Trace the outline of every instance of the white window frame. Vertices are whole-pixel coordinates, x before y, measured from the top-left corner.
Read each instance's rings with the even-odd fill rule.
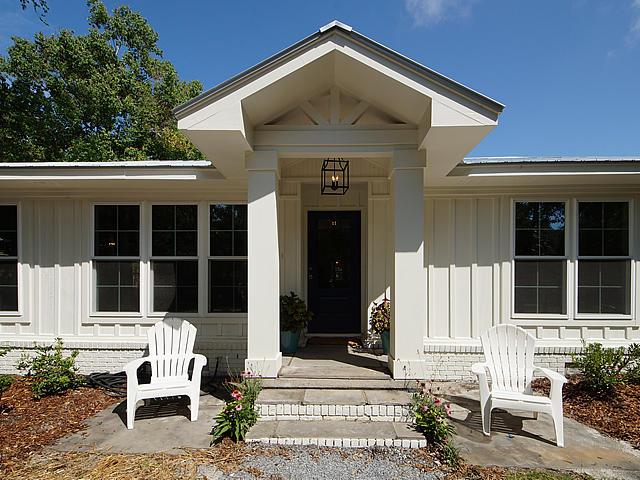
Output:
[[[204,296],[206,301],[205,306],[206,315],[215,318],[247,318],[248,312],[209,312],[210,298],[210,281],[209,266],[211,260],[248,260],[248,255],[242,256],[212,256],[210,247],[211,221],[211,206],[216,205],[243,205],[247,206],[247,217],[248,215],[248,203],[245,201],[213,201],[207,203],[206,214],[206,279],[205,288],[206,292]],[[249,228],[247,223],[247,233]]]
[[[203,254],[202,256],[201,214],[202,206],[201,202],[195,201],[167,201],[163,202],[150,202],[149,207],[145,214],[145,219],[146,229],[148,233],[147,237],[148,265],[148,273],[149,285],[147,291],[147,309],[149,317],[164,317],[168,315],[178,315],[182,317],[197,317],[202,316],[202,274],[201,276]],[[154,273],[152,265],[154,261],[175,261],[186,260],[197,261],[198,267],[198,277],[197,281],[198,295],[198,307],[196,312],[169,312],[155,311],[153,302],[154,292]],[[172,206],[183,205],[195,205],[197,209],[196,237],[196,241],[197,252],[196,256],[153,256],[153,229],[152,216],[153,206],[168,205]],[[208,286],[204,290],[208,290]]]
[[[511,259],[510,264],[511,271],[510,280],[510,290],[511,294],[510,309],[511,318],[515,320],[539,319],[560,320],[568,320],[571,316],[571,304],[568,293],[572,283],[570,278],[571,262],[569,227],[568,221],[571,217],[570,203],[567,198],[547,197],[526,197],[524,198],[513,198],[511,202],[510,215],[510,255]],[[565,299],[566,313],[562,314],[518,313],[515,312],[515,264],[516,260],[540,260],[538,259],[553,260],[565,260]],[[516,225],[515,220],[516,204],[523,202],[548,203],[563,203],[565,206],[565,221],[564,236],[565,256],[516,256],[515,242],[516,240]]]
[[[23,293],[24,289],[22,283],[22,237],[22,227],[21,202],[0,202],[0,206],[16,206],[16,241],[17,255],[15,256],[0,257],[3,260],[16,260],[17,284],[17,310],[0,310],[0,318],[7,317],[11,319],[11,321],[15,321],[15,317],[21,317],[23,314]]]
[[[143,242],[144,228],[143,219],[146,213],[144,202],[134,201],[105,201],[103,202],[94,202],[90,204],[91,211],[90,234],[90,245],[91,259],[89,263],[90,273],[89,303],[90,317],[110,317],[139,318],[143,317],[143,307],[144,289],[146,288],[147,278],[145,272],[143,259],[147,257],[143,247],[146,244]],[[139,207],[139,253],[137,257],[129,256],[99,256],[95,255],[95,207],[103,205],[130,205]],[[97,311],[96,306],[97,279],[96,277],[95,262],[100,261],[135,261],[137,260],[139,264],[139,307],[137,312],[105,312]]]
[[[575,229],[574,242],[575,259],[574,264],[574,279],[575,279],[573,292],[574,316],[575,320],[601,320],[605,319],[618,320],[630,320],[634,318],[636,295],[635,253],[633,240],[635,232],[634,218],[635,214],[633,198],[623,197],[618,198],[612,197],[601,198],[595,197],[578,197],[573,200],[574,206],[574,220],[573,224]],[[587,313],[579,313],[578,306],[578,272],[580,260],[626,260],[630,262],[630,303],[629,314]],[[613,203],[617,203],[626,202],[628,205],[629,237],[628,241],[629,249],[627,256],[579,256],[579,203],[586,203],[584,202]]]

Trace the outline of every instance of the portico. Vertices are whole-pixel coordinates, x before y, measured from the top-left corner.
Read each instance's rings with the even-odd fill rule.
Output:
[[[266,377],[275,377],[283,364],[279,344],[279,294],[294,291],[310,302],[314,265],[309,265],[309,213],[318,210],[328,212],[358,212],[361,233],[360,264],[353,264],[349,297],[357,303],[356,334],[368,337],[367,315],[373,303],[390,297],[392,306],[390,370],[394,378],[415,378],[425,376],[421,358],[427,325],[427,279],[425,259],[424,196],[426,176],[443,176],[496,125],[501,105],[378,44],[336,21],[308,38],[176,110],[179,126],[208,157],[224,177],[246,183],[248,206],[248,346],[246,367]],[[323,158],[340,157],[351,163],[351,191],[343,197],[322,197],[318,181]],[[336,303],[335,310],[348,308],[331,297],[322,301]],[[324,334],[341,333],[336,331],[319,328]]]

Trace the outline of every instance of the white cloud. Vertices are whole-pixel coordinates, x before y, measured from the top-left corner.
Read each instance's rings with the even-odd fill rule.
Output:
[[[471,13],[471,8],[475,0],[405,0],[405,7],[414,20],[416,25],[424,26],[436,24],[444,20],[453,18],[468,17]],[[640,0],[632,0],[635,2],[640,2]]]

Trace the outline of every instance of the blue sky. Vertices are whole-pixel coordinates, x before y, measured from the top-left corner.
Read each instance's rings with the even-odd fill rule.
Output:
[[[507,105],[498,127],[471,153],[475,155],[640,155],[640,0],[321,0],[280,1],[252,0],[226,2],[209,0],[143,0],[109,1],[108,7],[126,3],[143,14],[158,32],[165,57],[173,62],[183,79],[199,79],[207,89],[315,31],[333,19],[340,19],[358,31]],[[0,52],[5,53],[12,35],[31,37],[38,30],[52,31],[64,27],[80,32],[85,30],[87,11],[84,0],[50,0],[49,27],[43,25],[32,11],[21,11],[18,0],[0,0]]]

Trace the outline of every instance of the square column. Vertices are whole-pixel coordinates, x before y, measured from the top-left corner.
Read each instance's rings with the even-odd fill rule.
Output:
[[[426,330],[427,279],[424,258],[424,181],[425,153],[417,150],[395,150],[392,163],[392,189],[394,241],[393,261],[394,265],[391,289],[391,329],[389,361],[389,367],[395,379],[425,378],[428,373],[424,371],[423,343]]]
[[[277,199],[278,165],[277,151],[261,151],[251,153],[247,156],[246,165],[248,180],[248,348],[245,368],[257,375],[269,378],[276,378],[282,365],[282,357],[280,349],[279,298],[280,292]]]

